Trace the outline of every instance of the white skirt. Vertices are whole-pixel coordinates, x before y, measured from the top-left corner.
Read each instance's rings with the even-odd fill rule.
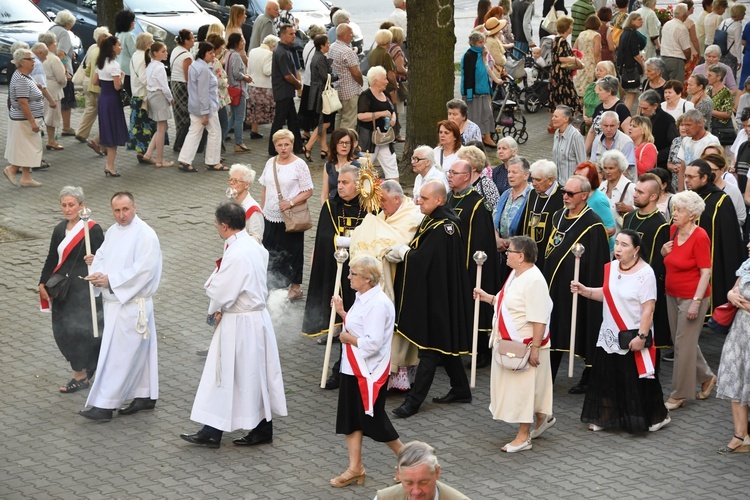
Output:
[[[44,103],[44,119],[46,127],[62,127],[61,99],[55,99],[56,107],[52,108],[49,103],[45,98]]]
[[[508,423],[534,423],[536,413],[552,415],[553,390],[550,361],[550,348],[539,349],[539,358],[540,364],[537,368],[529,366],[525,371],[515,372],[506,369],[501,366],[493,359],[491,367],[491,383],[490,392],[491,402],[489,407],[494,420],[501,420]]]
[[[5,158],[9,161],[11,165],[19,167],[39,167],[43,155],[41,136],[39,132],[34,133],[28,120],[12,120],[8,119],[8,132],[6,144]],[[38,124],[42,120],[38,120]]]

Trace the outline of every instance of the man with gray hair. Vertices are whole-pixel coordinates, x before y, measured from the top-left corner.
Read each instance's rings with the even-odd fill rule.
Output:
[[[434,500],[438,498],[442,500],[468,500],[468,498],[457,490],[439,481],[441,467],[435,454],[435,449],[426,443],[418,441],[413,441],[403,446],[399,452],[397,470],[401,483],[378,491],[375,500],[402,500],[411,499]]]
[[[544,159],[534,162],[530,167],[530,177],[533,188],[523,209],[517,234],[531,237],[537,245],[538,252],[536,264],[538,268],[543,269],[545,250],[552,228],[551,215],[563,207],[562,187],[557,180],[557,167],[553,162]]]
[[[684,174],[686,165],[688,165],[695,159],[700,158],[705,148],[711,145],[720,145],[719,139],[705,129],[703,113],[696,109],[692,109],[683,114],[682,119],[682,125],[685,127],[686,135],[682,140],[677,156],[681,164],[680,170],[678,173],[678,191],[684,190]]]
[[[560,182],[564,182],[573,175],[577,166],[581,163],[586,160],[585,149],[585,142],[583,137],[578,130],[572,125],[573,111],[569,106],[559,105],[552,114],[551,121],[552,125],[555,130],[553,146],[553,161],[556,165],[558,170],[557,178]]]
[[[251,37],[247,44],[247,51],[249,51],[260,46],[265,37],[269,35],[277,35],[274,25],[274,20],[280,15],[280,8],[278,2],[275,0],[268,0],[266,4],[264,13],[257,17],[253,24]]]
[[[594,163],[599,162],[602,155],[609,151],[619,151],[626,157],[628,164],[628,169],[627,176],[631,179],[636,178],[636,170],[634,149],[634,144],[631,138],[620,130],[620,120],[617,113],[611,110],[602,113],[600,123],[602,133],[597,136],[592,144],[590,161]]]
[[[35,81],[48,103],[49,107],[56,108],[56,101],[48,91],[47,86],[47,82],[45,70],[43,64],[47,57],[49,51],[45,43],[37,42],[30,48],[35,57],[34,68],[29,76]]]
[[[674,8],[673,15],[673,19],[669,21],[662,27],[661,36],[661,57],[666,69],[665,73],[661,76],[666,80],[674,80],[683,81],[685,73],[685,62],[691,57],[691,45],[689,32],[684,22],[688,17],[688,8],[686,4],[682,3],[678,3]]]
[[[356,129],[358,98],[361,92],[364,80],[359,65],[359,60],[351,45],[354,35],[353,28],[348,24],[344,23],[335,28],[336,40],[331,44],[327,56],[332,62],[333,71],[340,77],[334,86],[337,90],[339,98],[342,104],[338,128]],[[339,10],[334,16],[340,12]]]

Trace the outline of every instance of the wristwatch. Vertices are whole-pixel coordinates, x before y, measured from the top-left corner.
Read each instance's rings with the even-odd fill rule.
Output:
[[[701,302],[703,298],[695,296],[697,297],[693,297],[693,301],[696,301]]]
[[[294,204],[293,200],[290,200],[290,207],[294,207],[295,204]]]
[[[646,334],[640,333],[639,331],[638,336],[639,338],[643,340],[647,339],[648,337],[648,333]]]

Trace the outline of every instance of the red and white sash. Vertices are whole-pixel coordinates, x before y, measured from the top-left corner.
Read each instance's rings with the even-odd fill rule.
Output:
[[[84,232],[83,221],[79,220],[76,224],[67,234],[57,247],[58,259],[58,263],[51,273],[53,274],[59,270],[70,255],[72,251],[84,238]],[[46,300],[42,299],[40,294],[40,310],[43,312],[50,312],[50,302]],[[97,223],[93,220],[89,220],[88,225],[90,231]]]
[[[640,324],[640,318],[635,318],[627,316],[628,310],[624,307],[619,306],[617,296],[612,294],[611,290],[616,286],[614,274],[610,273],[612,263],[606,263],[604,271],[603,295],[612,316],[617,326],[621,330],[630,330],[623,318],[624,315],[630,324]],[[640,378],[654,378],[655,372],[656,346],[653,341],[651,348],[644,348],[634,354],[635,362]]]
[[[364,359],[360,350],[355,346],[342,343],[342,347],[357,380],[365,412],[370,417],[374,416],[374,405],[380,391],[387,381],[390,373],[390,356],[385,356],[372,373],[370,371]]]
[[[496,335],[498,335],[504,340],[511,340],[528,344],[533,340],[532,336],[524,338],[520,334],[516,328],[504,301],[505,292],[515,278],[515,270],[512,270],[499,294],[498,294],[495,307],[496,323]],[[545,347],[549,342],[550,336],[549,323],[548,319],[542,341],[540,345]],[[494,339],[490,338],[490,348],[492,346]]]
[[[246,221],[250,219],[250,217],[256,212],[260,212],[262,215],[262,211],[259,205],[256,204],[251,206],[246,210],[245,217],[246,217]]]

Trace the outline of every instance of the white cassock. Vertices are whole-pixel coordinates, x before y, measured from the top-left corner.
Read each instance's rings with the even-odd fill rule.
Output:
[[[223,258],[204,286],[210,301],[208,313],[222,312],[222,316],[213,336],[191,414],[191,420],[227,432],[239,429],[253,429],[264,419],[271,422],[272,414],[287,416],[287,410],[277,344],[269,313],[266,308],[268,252],[252,237],[243,230],[226,240]]]
[[[95,380],[85,405],[108,409],[118,408],[124,401],[134,398],[158,399],[158,385],[157,342],[152,302],[151,298],[158,288],[162,269],[162,257],[159,241],[153,229],[136,216],[128,226],[113,225],[106,232],[104,242],[97,252],[91,267],[91,273],[100,272],[108,276],[111,290],[95,287],[97,294],[101,293],[103,299],[104,329]]]

